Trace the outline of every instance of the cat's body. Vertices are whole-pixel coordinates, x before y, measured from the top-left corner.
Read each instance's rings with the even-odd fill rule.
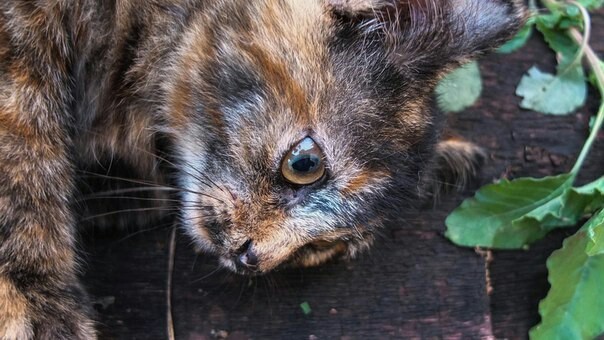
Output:
[[[82,206],[75,179],[110,170],[114,159],[134,169],[129,181],[157,191],[146,198],[177,198],[181,224],[201,250],[216,254],[225,267],[243,273],[262,273],[284,265],[315,265],[335,256],[351,257],[371,244],[374,232],[390,211],[411,204],[431,163],[440,127],[439,117],[430,111],[432,89],[440,77],[452,67],[500,44],[517,30],[525,16],[518,1],[489,0],[409,1],[363,0],[268,0],[254,1],[200,0],[5,0],[0,3],[0,339],[51,338],[93,338],[95,333],[77,278],[75,250],[76,211]],[[470,170],[476,150],[467,143],[459,142],[438,145],[447,164]]]

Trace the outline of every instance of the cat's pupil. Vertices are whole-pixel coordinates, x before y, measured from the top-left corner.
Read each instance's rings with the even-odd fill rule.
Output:
[[[323,178],[325,171],[325,167],[323,163],[323,154],[320,148],[311,137],[306,137],[292,147],[285,157],[281,167],[281,173],[288,182],[297,185],[308,185],[316,182]]]
[[[315,159],[311,159],[314,158],[310,155],[303,155],[302,158],[293,162],[292,167],[295,170],[299,172],[308,172],[312,171],[316,168],[318,161]]]

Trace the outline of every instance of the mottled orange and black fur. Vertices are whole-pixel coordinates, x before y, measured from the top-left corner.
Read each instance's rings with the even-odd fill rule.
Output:
[[[442,142],[436,147],[442,119],[431,107],[433,88],[442,75],[452,68],[501,44],[521,26],[525,15],[518,0],[3,0],[0,4],[0,339],[95,339],[94,326],[78,281],[74,239],[82,205],[80,198],[88,186],[77,180],[104,173],[140,187],[109,191],[106,195],[147,190],[146,202],[160,202],[148,210],[173,211],[175,200],[182,226],[201,250],[216,254],[224,266],[245,274],[253,270],[239,267],[234,258],[243,251],[255,256],[254,273],[263,273],[287,265],[315,266],[335,256],[351,257],[371,244],[375,231],[387,217],[412,204],[438,164],[452,167],[460,177],[473,170],[478,149],[464,142]],[[322,181],[306,186],[292,186],[278,172],[283,158],[293,145],[310,135],[322,149],[327,171]],[[128,175],[114,173],[118,162],[130,168]]]

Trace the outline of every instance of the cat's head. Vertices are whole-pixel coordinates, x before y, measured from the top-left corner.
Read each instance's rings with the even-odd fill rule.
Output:
[[[181,171],[179,176],[184,189],[182,223],[200,248],[218,255],[223,265],[235,271],[263,273],[284,265],[315,265],[335,256],[351,257],[371,244],[376,230],[388,214],[406,209],[416,199],[420,178],[430,163],[438,131],[438,118],[430,109],[433,88],[443,74],[453,67],[497,46],[517,31],[525,15],[517,0],[260,0],[256,1],[208,1],[200,13],[189,18],[189,29],[179,42],[168,77],[167,123],[173,133]]]

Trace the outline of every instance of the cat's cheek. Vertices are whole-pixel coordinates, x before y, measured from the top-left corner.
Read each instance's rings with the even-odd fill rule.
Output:
[[[200,252],[211,253],[217,253],[217,248],[213,243],[209,231],[204,227],[203,218],[198,210],[187,207],[183,209],[182,218],[182,225],[185,231],[194,242],[195,249]]]
[[[237,267],[234,261],[230,259],[222,257],[220,257],[219,260],[220,265],[225,268],[233,272],[237,273],[238,271]]]
[[[207,232],[204,228],[196,226],[188,226],[188,229],[194,229],[188,233],[195,242],[194,246],[195,246],[196,251],[206,253],[214,254],[218,252],[218,250],[214,244],[211,241]]]

